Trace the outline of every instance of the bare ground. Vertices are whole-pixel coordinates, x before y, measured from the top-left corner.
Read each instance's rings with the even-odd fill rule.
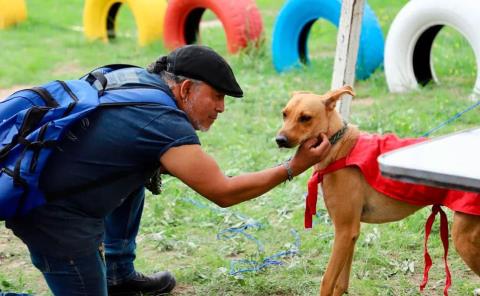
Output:
[[[0,101],[2,100],[11,94],[18,90],[31,87],[30,85],[17,85],[7,88],[0,88]]]
[[[5,282],[13,284],[13,289],[19,289],[15,286],[20,282],[27,283],[26,287],[35,287],[35,292],[39,295],[46,295],[49,290],[40,272],[32,266],[26,246],[17,238],[13,234],[13,233],[2,224],[0,224],[0,264],[1,268],[0,273],[0,278]],[[21,279],[18,273],[19,270],[22,270]],[[25,292],[17,290],[12,292]]]

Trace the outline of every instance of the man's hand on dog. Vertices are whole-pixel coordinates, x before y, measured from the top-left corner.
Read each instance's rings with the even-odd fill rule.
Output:
[[[324,134],[320,134],[319,138],[312,138],[307,140],[299,146],[295,155],[292,159],[290,163],[292,170],[294,176],[298,175],[320,161],[326,156],[328,152],[331,147],[331,143],[329,142],[328,137]]]

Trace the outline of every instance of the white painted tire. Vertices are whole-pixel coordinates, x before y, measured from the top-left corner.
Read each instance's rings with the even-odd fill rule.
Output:
[[[463,35],[473,49],[476,58],[477,70],[477,76],[473,91],[474,94],[480,94],[480,16],[480,0],[411,0],[402,9],[395,18],[391,26],[386,39],[384,61],[385,74],[388,86],[391,92],[404,92],[418,88],[419,84],[424,85],[432,80],[437,81],[431,61],[431,50],[434,39],[443,26],[451,27]]]

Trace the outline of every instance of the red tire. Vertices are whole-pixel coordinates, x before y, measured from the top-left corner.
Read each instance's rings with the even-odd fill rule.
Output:
[[[183,45],[195,43],[199,30],[200,21],[204,11],[208,9],[214,13],[222,23],[226,34],[227,44],[229,52],[234,53],[240,49],[246,47],[249,42],[257,43],[260,38],[263,28],[261,16],[254,0],[169,0],[166,12],[164,24],[164,45],[170,49],[174,49]]]

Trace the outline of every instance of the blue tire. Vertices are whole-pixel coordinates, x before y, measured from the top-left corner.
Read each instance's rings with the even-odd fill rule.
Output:
[[[341,10],[341,0],[288,0],[279,13],[276,20],[273,33],[272,50],[273,62],[276,70],[280,72],[301,66],[302,63],[309,64],[307,44],[308,36],[311,28],[315,21],[321,18],[325,19],[333,24],[338,28]],[[367,79],[375,69],[383,63],[384,43],[383,35],[377,19],[371,8],[365,3],[357,62],[356,67],[356,75],[357,79]]]

